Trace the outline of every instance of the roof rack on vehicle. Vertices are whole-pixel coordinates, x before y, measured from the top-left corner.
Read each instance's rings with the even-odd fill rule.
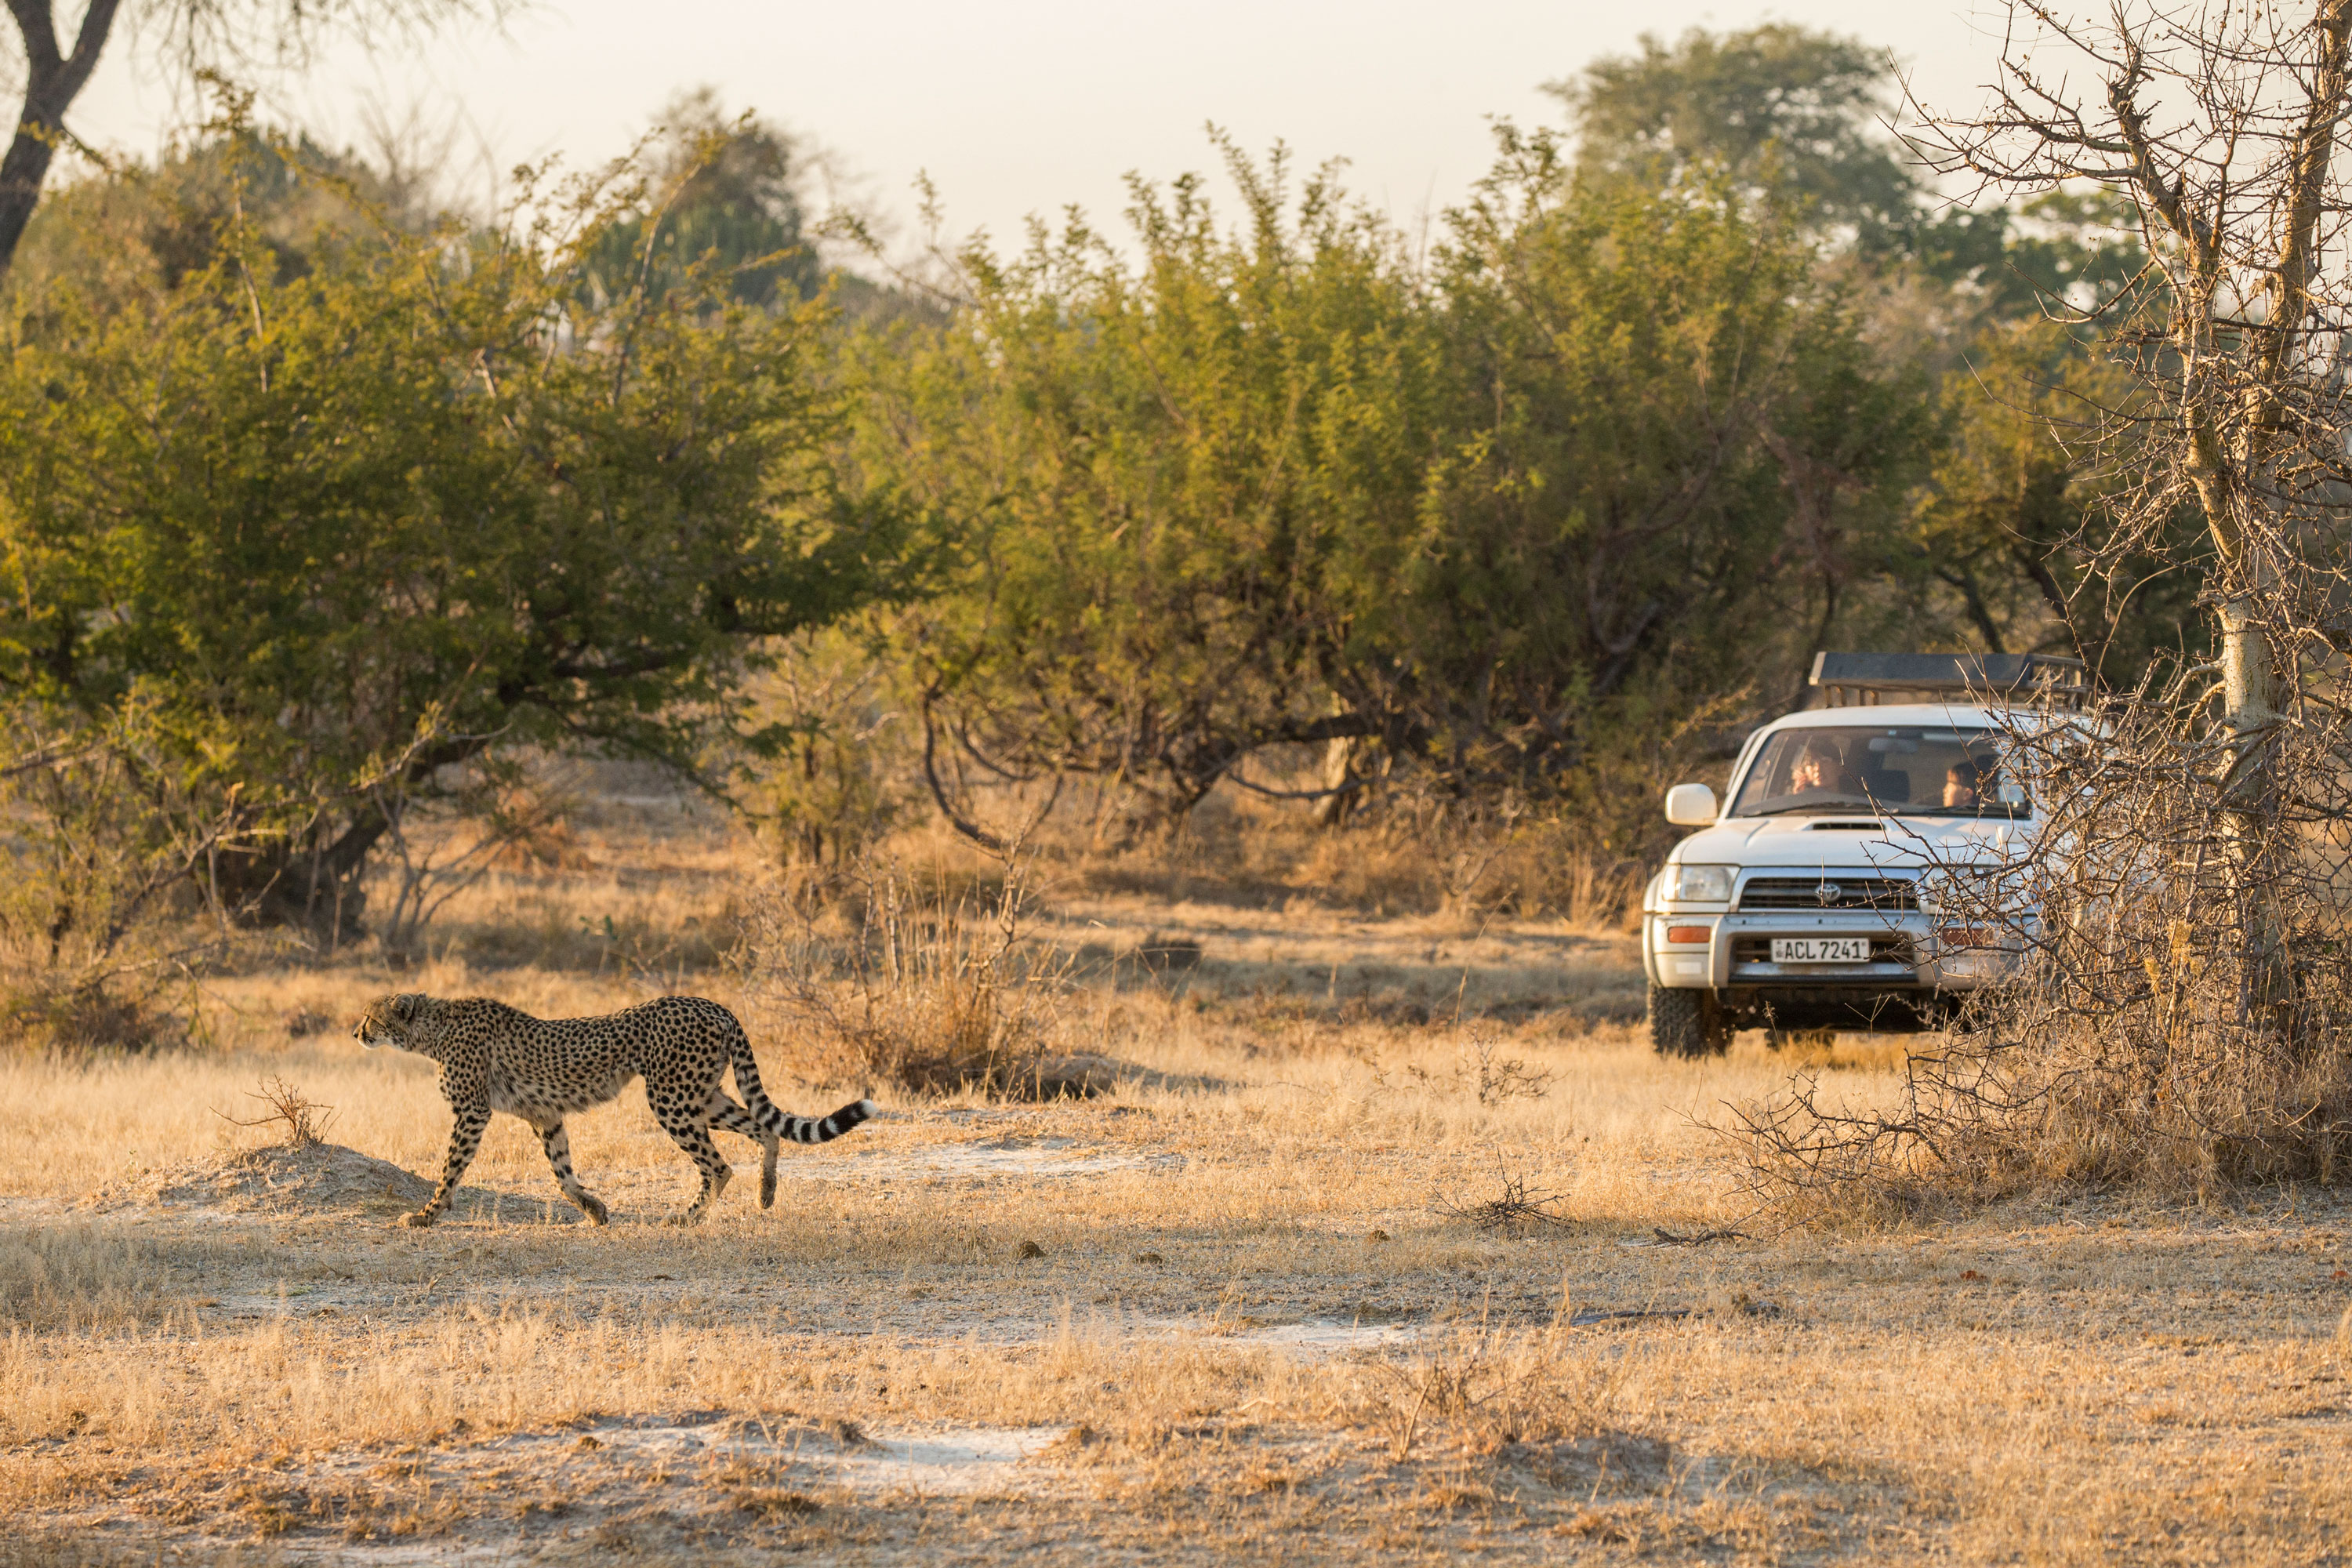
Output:
[[[1990,697],[2006,702],[2043,702],[2079,707],[2090,697],[2088,667],[2080,659],[2037,654],[1971,654],[1818,652],[1813,661],[1810,684],[1823,692],[1827,706],[1872,705],[1911,698],[1946,700],[1957,696]]]

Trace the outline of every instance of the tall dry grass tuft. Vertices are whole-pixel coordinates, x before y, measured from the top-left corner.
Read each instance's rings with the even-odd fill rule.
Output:
[[[1476,1323],[1429,1337],[1409,1360],[1365,1363],[1340,1397],[1354,1424],[1383,1432],[1391,1459],[1402,1462],[1433,1441],[1475,1455],[1494,1456],[1512,1447],[1596,1438],[1624,1439],[1624,1427],[1638,1420],[1625,1392],[1654,1346],[1617,1347],[1621,1353],[1600,1352],[1568,1327],[1565,1303],[1557,1322],[1543,1331],[1507,1330]]]
[[[1730,1128],[1759,1192],[1811,1217],[1853,1216],[1945,1199],[1994,1197],[2042,1183],[2200,1191],[2216,1184],[2341,1180],[2352,1171],[2352,837],[2342,827],[2352,804],[2352,735],[2341,719],[2281,728],[2264,764],[2281,786],[2252,832],[2239,769],[2220,768],[2178,679],[2170,691],[2142,690],[2094,714],[2018,725],[2009,740],[2009,776],[2031,781],[2046,815],[2040,832],[1943,856],[1927,880],[1946,943],[2007,974],[2001,986],[1977,993],[1952,1034],[1910,1054],[1898,1105],[1854,1110],[1827,1100],[1801,1079],[1783,1096],[1736,1108]]]
[[[845,878],[845,898],[817,908],[778,886],[754,901],[737,958],[748,1003],[799,1023],[797,1072],[826,1081],[885,1082],[919,1093],[1017,1093],[1036,1088],[1070,984],[1070,960],[1033,937],[1034,897],[1022,868],[1010,864],[995,887],[948,876],[911,874],[897,864],[858,861]]]
[[[119,1228],[76,1223],[0,1229],[0,1320],[13,1327],[48,1332],[131,1328],[168,1312],[182,1301],[168,1287],[168,1268],[150,1245]]]

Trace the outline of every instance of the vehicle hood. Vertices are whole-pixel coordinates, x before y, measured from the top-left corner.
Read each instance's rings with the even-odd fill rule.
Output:
[[[1736,819],[1702,829],[1681,841],[1668,857],[1671,863],[1730,865],[1746,869],[1781,868],[1818,870],[1867,868],[1916,873],[1937,865],[1980,864],[2013,861],[2025,847],[2035,826],[2031,821],[1990,821],[1890,816],[1882,817],[1883,827],[1867,831],[1824,829],[1811,825],[1828,819],[1789,816]]]

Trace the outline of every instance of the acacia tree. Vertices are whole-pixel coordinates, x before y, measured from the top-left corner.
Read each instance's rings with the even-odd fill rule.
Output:
[[[121,733],[159,809],[121,821],[121,833],[168,836],[162,805],[216,826],[199,883],[223,913],[286,921],[329,934],[355,926],[364,863],[408,802],[452,784],[446,770],[499,745],[594,746],[698,768],[715,738],[761,741],[740,690],[760,639],[820,622],[865,600],[888,569],[888,517],[838,502],[824,452],[837,412],[811,363],[827,311],[821,301],[772,310],[738,300],[732,270],[712,261],[613,296],[589,285],[587,258],[635,205],[590,188],[520,208],[497,229],[321,236],[289,277],[247,228],[231,226],[207,264],[168,289],[114,298],[53,286],[0,344],[0,692],[40,720],[60,759]]]
[[[1659,192],[1583,177],[1551,136],[1503,131],[1498,166],[1451,223],[1436,265],[1434,322],[1457,385],[1444,451],[1427,468],[1414,531],[1364,538],[1346,558],[1354,629],[1340,687],[1412,717],[1408,738],[1444,746],[1457,773],[1549,794],[1577,774],[1621,700],[1683,710],[1795,666],[1841,622],[1844,590],[1893,533],[1906,482],[1916,477],[1933,426],[1923,378],[1876,365],[1848,290],[1819,276],[1803,237],[1718,184]]]
[[[186,75],[299,60],[335,32],[355,33],[364,38],[426,31],[456,17],[503,12],[506,0],[134,0],[127,11],[120,0],[89,0],[67,46],[56,0],[6,0],[16,35],[26,88],[8,149],[0,157],[0,270],[5,272],[35,208],[57,150],[73,140],[66,118],[121,24],[153,37],[168,64]]]
[[[2113,526],[2075,539],[2091,570],[2110,570],[2126,553],[2166,551],[2165,528],[2183,504],[2193,507],[2210,544],[2211,614],[2220,651],[2217,785],[2227,805],[2224,855],[2240,888],[2239,926],[2251,960],[2250,1005],[2281,1029],[2292,1026],[2291,913],[2281,898],[2288,789],[2280,756],[2315,696],[2310,681],[2352,638],[2343,612],[2346,501],[2352,489],[2343,330],[2352,315],[2352,279],[2341,249],[2352,198],[2341,165],[2337,129],[2352,103],[2352,0],[2320,0],[2305,8],[2121,5],[2105,21],[2079,22],[2018,0],[1994,101],[1980,115],[1934,118],[1927,145],[1939,167],[2011,192],[2044,192],[2087,181],[2126,201],[2149,261],[2133,285],[2085,317],[2132,378],[2136,395],[2107,405],[2102,435],[2109,461],[2128,477],[2103,510]]]
[[[1378,732],[1380,715],[1330,710],[1327,672],[1346,628],[1335,624],[1327,585],[1336,553],[1359,547],[1364,531],[1411,529],[1421,462],[1436,439],[1444,391],[1393,234],[1318,178],[1288,209],[1280,164],[1263,172],[1232,157],[1248,221],[1237,233],[1223,228],[1194,178],[1135,192],[1136,265],[1080,223],[1004,260],[976,246],[959,258],[967,300],[951,321],[901,321],[868,331],[859,352],[866,387],[856,461],[863,472],[897,478],[950,529],[945,591],[905,626],[934,741],[1003,775],[1098,775],[1150,804],[1146,815],[1181,816],[1263,745]]]
[[[1816,276],[1809,240],[1718,185],[1664,192],[1580,178],[1554,136],[1505,131],[1498,167],[1426,265],[1323,178],[1287,199],[1279,173],[1230,161],[1245,206],[1228,227],[1192,180],[1136,195],[1137,265],[1081,226],[1005,263],[977,248],[961,258],[971,299],[949,322],[900,322],[866,339],[858,465],[898,476],[950,530],[956,565],[907,626],[940,746],[1003,777],[1097,775],[1178,816],[1223,779],[1264,788],[1249,760],[1265,747],[1361,741],[1447,801],[1577,801],[1613,824],[1629,813],[1590,776],[1612,729],[1705,703],[1770,669],[1794,681],[1799,639],[1842,621],[1842,588],[1895,534],[1932,424],[1917,378],[1878,367],[1847,292]],[[1326,760],[1325,798],[1361,787],[1346,752]]]

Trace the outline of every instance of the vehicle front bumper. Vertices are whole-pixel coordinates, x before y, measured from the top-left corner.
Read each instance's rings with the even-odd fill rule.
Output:
[[[1651,911],[1644,916],[1643,966],[1651,983],[1665,988],[1845,994],[1860,991],[1924,999],[1937,994],[1964,992],[2002,980],[2014,971],[2019,954],[2001,947],[1967,944],[1940,933],[1938,919],[1924,911],[1852,910],[1793,911]],[[1872,962],[1832,964],[1777,964],[1769,960],[1769,942],[1775,936],[1864,937],[1872,942]],[[1709,934],[1705,943],[1668,942],[1669,928],[1705,927]]]

